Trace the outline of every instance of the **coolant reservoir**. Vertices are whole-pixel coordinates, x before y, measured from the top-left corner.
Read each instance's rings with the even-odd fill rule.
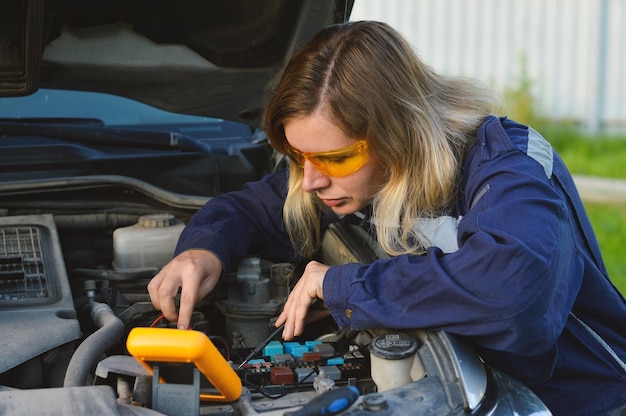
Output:
[[[179,236],[185,226],[184,222],[169,214],[154,214],[141,216],[136,224],[116,229],[113,234],[113,244],[114,254],[113,267],[117,270],[128,270],[152,267],[162,267],[172,259]]]
[[[414,366],[414,361],[418,345],[417,340],[407,334],[401,333],[387,333],[376,337],[370,342],[371,376],[377,387],[379,392],[389,390],[410,383],[414,380],[411,373]]]

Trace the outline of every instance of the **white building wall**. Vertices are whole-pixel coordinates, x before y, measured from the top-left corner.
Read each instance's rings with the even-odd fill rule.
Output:
[[[478,78],[499,91],[518,86],[524,69],[531,83],[531,92],[536,101],[538,113],[550,118],[573,120],[595,132],[604,126],[610,130],[626,131],[626,0],[356,0],[350,20],[380,20],[389,23],[407,37],[425,61],[441,72]]]

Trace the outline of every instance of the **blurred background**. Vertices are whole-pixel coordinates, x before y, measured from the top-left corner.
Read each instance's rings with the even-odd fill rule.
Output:
[[[356,0],[350,20],[377,20],[386,22],[398,30],[408,39],[425,62],[441,73],[477,78],[502,95],[506,116],[530,125],[543,134],[564,159],[574,176],[600,244],[610,277],[622,294],[626,294],[626,258],[623,254],[626,244],[626,0]]]
[[[532,110],[543,117],[579,126],[590,132],[626,132],[626,0],[356,0],[351,20],[381,20],[390,24],[406,36],[423,59],[440,72],[477,78],[504,94],[506,98],[519,106],[522,92],[532,101]],[[530,101],[517,111],[529,110]]]

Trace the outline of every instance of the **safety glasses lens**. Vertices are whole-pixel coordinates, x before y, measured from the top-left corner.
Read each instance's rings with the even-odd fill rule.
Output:
[[[369,158],[367,148],[367,143],[364,139],[353,145],[343,148],[328,152],[318,152],[316,153],[302,152],[289,148],[289,156],[294,162],[300,166],[304,166],[304,160],[308,160],[313,166],[321,172],[329,176],[338,177],[347,176],[355,172],[367,163]]]

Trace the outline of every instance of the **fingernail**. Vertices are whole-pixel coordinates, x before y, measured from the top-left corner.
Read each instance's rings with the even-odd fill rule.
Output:
[[[183,330],[185,330],[186,329],[184,325],[178,325],[178,329]]]

